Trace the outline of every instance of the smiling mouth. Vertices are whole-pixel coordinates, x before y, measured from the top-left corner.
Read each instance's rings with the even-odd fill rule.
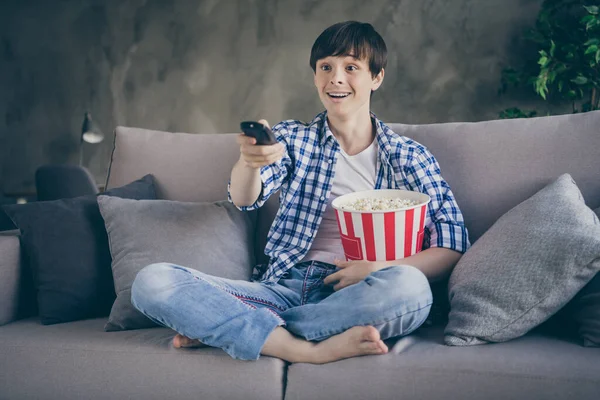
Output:
[[[351,94],[349,93],[327,93],[328,96],[334,99],[342,99],[347,97]]]

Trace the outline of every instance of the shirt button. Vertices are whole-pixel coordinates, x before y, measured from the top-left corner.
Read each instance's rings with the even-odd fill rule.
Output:
[[[286,259],[285,262],[287,264],[288,264],[292,261],[290,259]]]
[[[323,197],[322,195],[320,198],[321,201],[324,201],[325,199],[324,195]]]
[[[330,164],[334,163],[333,162],[333,159],[329,159],[328,162]]]

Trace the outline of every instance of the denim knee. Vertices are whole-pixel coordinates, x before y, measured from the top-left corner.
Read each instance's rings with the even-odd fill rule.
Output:
[[[143,305],[152,300],[153,302],[160,301],[161,295],[167,294],[164,290],[165,286],[169,284],[170,279],[168,277],[173,270],[172,264],[167,263],[157,263],[148,265],[140,270],[136,275],[131,287],[131,302],[137,309],[139,305]]]
[[[430,305],[433,301],[433,297],[430,285],[428,280],[424,273],[417,268],[409,265],[399,265],[385,268],[372,274],[371,277],[380,276],[390,290],[387,294],[392,296],[395,302],[405,305],[407,302],[412,303],[416,303],[422,307]]]
[[[427,277],[418,269],[412,266],[406,265],[387,267],[379,271],[382,280],[386,281],[387,305],[398,317],[376,327],[380,332],[381,337],[385,338],[408,335],[414,331],[424,323],[430,312],[433,300],[432,292]]]

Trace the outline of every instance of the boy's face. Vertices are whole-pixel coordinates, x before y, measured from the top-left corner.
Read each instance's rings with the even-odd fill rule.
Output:
[[[383,69],[377,76],[373,77],[369,68],[368,60],[357,59],[351,56],[330,56],[317,61],[314,82],[320,98],[328,113],[340,117],[347,117],[357,113],[361,109],[365,108],[369,111],[371,90],[375,90],[382,84],[384,73]]]

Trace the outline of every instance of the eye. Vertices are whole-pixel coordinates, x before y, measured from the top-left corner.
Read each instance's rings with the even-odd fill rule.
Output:
[[[320,68],[320,69],[324,71],[328,71],[330,68],[330,66],[326,64],[322,64]]]
[[[357,70],[358,68],[357,66],[353,65],[349,65],[347,68],[348,70],[353,71]]]

